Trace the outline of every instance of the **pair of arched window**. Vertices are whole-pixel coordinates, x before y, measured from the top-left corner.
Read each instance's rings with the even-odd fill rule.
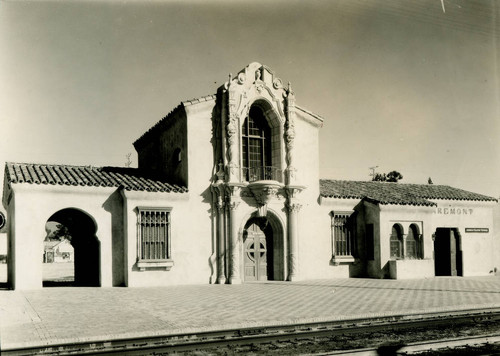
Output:
[[[411,224],[408,229],[408,233],[405,238],[403,228],[400,224],[393,224],[390,239],[390,257],[393,259],[401,259],[405,258],[410,259],[423,259],[423,244],[422,237],[416,224]]]

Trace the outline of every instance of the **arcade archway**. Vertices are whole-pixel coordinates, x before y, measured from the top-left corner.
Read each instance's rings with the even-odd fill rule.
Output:
[[[44,263],[62,263],[73,263],[74,270],[73,275],[73,280],[67,277],[58,283],[57,278],[51,280],[44,275],[44,286],[58,285],[91,286],[100,286],[100,243],[96,235],[97,227],[92,217],[80,210],[72,208],[68,208],[59,211],[54,214],[47,220],[46,229],[49,230],[44,243]],[[47,245],[56,245],[50,250],[51,246],[47,249]],[[49,270],[57,271],[57,267]]]

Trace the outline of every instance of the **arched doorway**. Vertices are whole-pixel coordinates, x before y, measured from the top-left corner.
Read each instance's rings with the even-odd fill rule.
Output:
[[[283,235],[283,231],[279,222],[273,215],[268,217],[251,217],[245,225],[243,233],[243,257],[244,281],[285,280]]]
[[[65,243],[66,248],[50,251],[45,246],[44,251],[44,262],[49,263],[57,263],[56,259],[58,255],[62,260],[62,264],[66,258],[69,263],[73,262],[74,270],[73,281],[67,280],[62,280],[61,283],[57,283],[57,279],[51,282],[44,277],[44,286],[59,285],[92,286],[100,286],[100,243],[96,235],[97,227],[92,217],[80,210],[72,208],[68,208],[59,211],[54,214],[47,220],[46,229],[51,231],[47,231],[47,236],[44,242],[44,246],[51,245],[60,246]],[[71,256],[71,250],[66,245],[71,245],[73,254]],[[56,268],[51,268],[51,270],[56,270]]]

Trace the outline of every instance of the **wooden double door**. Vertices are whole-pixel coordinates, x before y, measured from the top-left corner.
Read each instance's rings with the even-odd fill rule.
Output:
[[[244,277],[245,281],[264,281],[269,279],[273,279],[272,272],[272,230],[267,225],[265,220],[251,219],[247,224],[244,234]]]

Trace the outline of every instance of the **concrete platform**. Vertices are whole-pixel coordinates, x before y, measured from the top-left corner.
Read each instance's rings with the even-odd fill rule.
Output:
[[[320,280],[297,282],[270,282],[248,283],[241,285],[212,285],[151,288],[98,288],[66,287],[46,288],[35,291],[16,291],[0,290],[0,346],[2,350],[76,342],[102,341],[126,338],[141,337],[259,326],[282,325],[297,323],[339,320],[395,315],[500,307],[500,276],[484,277],[441,277],[417,280],[389,280],[355,279]]]

